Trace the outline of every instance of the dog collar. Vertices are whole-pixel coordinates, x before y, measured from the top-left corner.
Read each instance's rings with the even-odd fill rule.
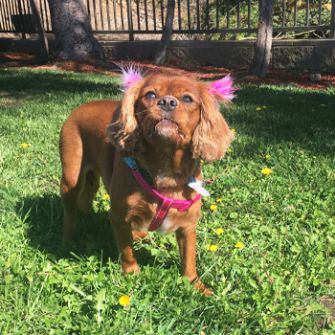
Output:
[[[201,199],[201,194],[198,193],[193,199],[187,200],[183,200],[175,199],[163,196],[160,192],[153,188],[140,171],[144,169],[140,167],[136,160],[130,157],[124,157],[123,159],[125,163],[130,169],[134,177],[139,184],[144,189],[152,196],[159,201],[160,204],[152,221],[149,227],[148,231],[154,231],[158,229],[167,215],[170,208],[174,208],[181,212],[185,212],[195,203]]]

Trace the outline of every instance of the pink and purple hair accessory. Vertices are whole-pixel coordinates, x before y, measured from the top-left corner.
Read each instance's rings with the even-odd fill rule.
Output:
[[[131,65],[127,67],[121,67],[122,74],[121,77],[122,84],[121,82],[122,90],[124,91],[128,90],[134,83],[142,79],[142,77],[141,73],[139,69],[132,65]]]
[[[234,93],[238,90],[238,88],[233,86],[233,81],[230,75],[228,75],[220,79],[213,82],[209,85],[209,92],[213,94],[219,100],[226,101],[230,101],[234,99],[235,95]]]

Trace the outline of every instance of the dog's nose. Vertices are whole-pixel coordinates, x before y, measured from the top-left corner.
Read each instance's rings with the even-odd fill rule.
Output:
[[[172,96],[165,96],[161,98],[160,98],[157,104],[161,110],[166,111],[164,112],[169,112],[173,111],[177,107],[178,103],[177,99]]]

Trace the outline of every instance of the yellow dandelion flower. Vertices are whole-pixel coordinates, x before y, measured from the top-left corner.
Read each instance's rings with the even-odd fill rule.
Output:
[[[265,109],[268,107],[264,105],[263,104],[262,108]]]
[[[270,168],[263,168],[261,171],[261,172],[264,176],[268,176],[269,175],[272,173],[272,169]]]
[[[106,194],[103,194],[102,199],[108,201],[110,200],[110,197],[108,193],[104,193]]]
[[[131,302],[130,297],[126,295],[122,295],[119,299],[118,301],[120,306],[121,305],[123,307],[127,307],[130,303]]]
[[[271,155],[270,154],[266,154],[265,157],[266,160],[270,160],[271,159]]]
[[[326,3],[328,4],[323,4],[322,7],[323,8],[329,11],[331,11],[332,7],[331,3]]]
[[[262,107],[258,106],[260,107],[256,107],[256,111],[261,111],[262,109]]]
[[[216,211],[218,207],[217,205],[213,204],[210,206],[210,210],[212,211]]]
[[[241,250],[245,248],[245,246],[243,242],[240,241],[235,244],[235,248],[240,249]]]
[[[218,203],[219,203],[223,202],[223,198],[219,198],[215,201]]]
[[[215,228],[215,233],[218,235],[222,235],[224,233],[224,229],[222,228],[217,228],[216,230]]]
[[[208,251],[212,252],[216,252],[218,250],[218,246],[214,244],[212,244],[208,246]]]
[[[230,130],[234,133],[235,136],[237,132],[235,128],[231,128]]]
[[[20,146],[20,148],[25,149],[29,148],[31,145],[32,144],[26,143],[21,143]]]

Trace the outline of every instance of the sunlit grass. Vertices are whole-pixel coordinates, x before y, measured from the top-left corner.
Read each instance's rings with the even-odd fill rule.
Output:
[[[96,99],[120,97],[116,80],[107,76],[21,69],[23,70],[0,70],[0,334],[252,334],[334,334],[335,328],[329,313],[320,302],[321,297],[334,298],[335,174],[335,91],[308,91],[292,87],[258,86],[244,86],[239,92],[235,104],[223,113],[237,134],[230,151],[222,161],[204,165],[204,177],[211,182],[207,187],[212,196],[204,201],[202,219],[198,226],[198,269],[203,281],[214,288],[215,296],[204,299],[179,275],[179,257],[174,236],[151,235],[150,240],[137,243],[136,248],[142,271],[138,276],[122,276],[115,245],[108,222],[108,198],[102,188],[94,204],[95,214],[81,217],[79,243],[70,257],[63,257],[58,250],[61,233],[62,208],[58,194],[60,170],[58,151],[58,138],[61,125],[73,108],[84,102]]]

